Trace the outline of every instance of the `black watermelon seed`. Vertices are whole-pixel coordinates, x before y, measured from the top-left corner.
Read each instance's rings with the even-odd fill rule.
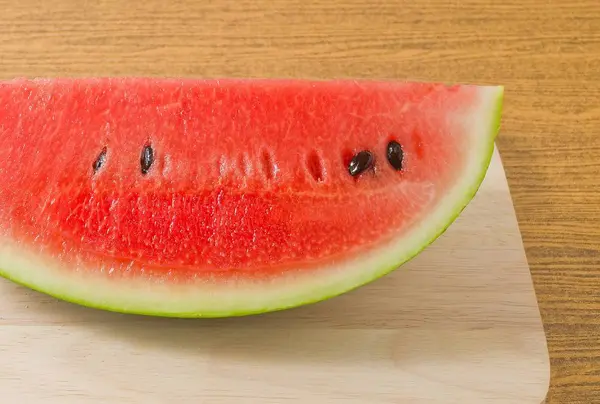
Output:
[[[154,153],[152,147],[149,145],[147,145],[143,148],[140,159],[141,171],[144,175],[148,172],[154,161]]]
[[[402,147],[399,143],[395,141],[390,141],[387,146],[387,158],[389,163],[397,170],[402,170],[403,166],[404,153]]]
[[[353,157],[348,166],[348,170],[351,176],[356,176],[368,169],[373,165],[373,156],[370,152],[365,150],[358,153]]]
[[[95,174],[104,164],[106,160],[107,149],[108,148],[104,147],[93,163],[92,167]]]

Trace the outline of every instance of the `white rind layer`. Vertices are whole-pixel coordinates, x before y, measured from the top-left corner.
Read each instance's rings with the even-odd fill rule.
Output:
[[[470,145],[470,156],[458,181],[422,223],[403,236],[386,245],[348,261],[319,269],[317,274],[310,271],[300,271],[261,281],[222,281],[213,283],[205,281],[174,285],[148,281],[142,278],[122,278],[113,280],[93,268],[74,271],[63,268],[49,257],[34,253],[10,239],[0,240],[0,275],[31,288],[71,302],[112,311],[164,316],[189,317],[219,317],[251,314],[284,309],[322,300],[341,294],[383,276],[412,258],[437,238],[454,220],[472,199],[483,180],[493,152],[495,137],[497,133],[503,96],[503,87],[485,86],[479,88],[480,102],[477,110],[469,113],[466,122],[470,138],[466,143]]]

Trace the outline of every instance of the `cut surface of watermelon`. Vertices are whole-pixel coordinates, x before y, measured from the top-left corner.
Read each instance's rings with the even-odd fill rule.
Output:
[[[178,317],[213,317],[242,315],[278,310],[322,300],[348,291],[384,275],[418,254],[447,228],[474,196],[487,170],[499,125],[503,87],[391,81],[234,79],[214,80],[139,78],[80,79],[22,79],[0,82],[0,274],[18,283],[68,301],[113,311]]]

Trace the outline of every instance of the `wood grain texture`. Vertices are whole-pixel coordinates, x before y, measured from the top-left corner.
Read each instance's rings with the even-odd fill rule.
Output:
[[[181,403],[335,403],[378,404],[403,402],[421,404],[540,404],[547,392],[550,374],[546,342],[520,234],[500,159],[497,153],[479,193],[451,228],[426,251],[395,273],[338,298],[293,310],[252,317],[203,321],[137,317],[97,311],[61,302],[0,279],[0,355],[4,365],[0,369],[0,391],[7,402],[58,404],[117,403],[166,403],[175,399]]]
[[[367,77],[401,78],[503,84],[507,87],[503,126],[498,143],[504,159],[546,329],[551,357],[552,375],[548,403],[600,403],[600,228],[600,128],[600,7],[597,0],[510,0],[410,1],[356,0],[310,0],[136,1],[0,0],[0,79],[16,76],[107,75]]]

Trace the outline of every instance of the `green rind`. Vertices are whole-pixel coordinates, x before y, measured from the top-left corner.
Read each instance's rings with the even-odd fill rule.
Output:
[[[493,113],[491,117],[488,133],[484,134],[486,141],[486,145],[479,168],[479,175],[466,191],[464,198],[460,200],[445,224],[438,232],[432,234],[427,241],[405,255],[403,259],[390,263],[386,263],[369,277],[354,283],[350,286],[333,290],[329,288],[316,288],[307,296],[285,304],[280,304],[274,300],[272,305],[258,309],[245,310],[241,308],[222,311],[215,307],[211,310],[199,312],[195,311],[174,311],[156,310],[150,307],[146,310],[130,309],[114,304],[103,304],[92,299],[88,299],[57,290],[44,288],[33,282],[29,282],[14,275],[0,267],[0,276],[10,280],[15,283],[59,299],[87,307],[113,312],[163,317],[196,318],[210,318],[243,316],[283,310],[324,301],[351,291],[382,277],[388,274],[415,257],[442,235],[456,220],[474,197],[482,184],[493,156],[495,145],[495,139],[499,130],[503,103],[503,87],[497,87],[499,91],[495,100]]]

